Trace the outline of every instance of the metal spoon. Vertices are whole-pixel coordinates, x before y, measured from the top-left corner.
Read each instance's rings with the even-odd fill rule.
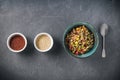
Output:
[[[105,24],[102,24],[100,31],[101,34],[103,38],[103,45],[102,54],[102,58],[105,58],[106,57],[105,44],[105,37],[108,31],[108,25],[104,23]]]

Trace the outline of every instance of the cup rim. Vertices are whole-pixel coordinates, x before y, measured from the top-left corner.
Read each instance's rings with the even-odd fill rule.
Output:
[[[42,33],[39,33],[35,36],[34,41],[34,47],[40,52],[46,52],[50,50],[53,46],[53,40],[52,36],[48,33],[44,32],[40,32]],[[39,49],[36,44],[36,41],[39,36],[41,36],[42,35],[47,35],[50,39],[51,43],[49,48],[44,50]]]
[[[26,48],[27,44],[27,40],[25,36],[21,33],[17,32],[10,34],[8,38],[7,39],[7,46],[10,51],[15,52],[21,52]],[[15,35],[19,35],[24,38],[25,42],[25,44],[23,48],[19,50],[15,50],[11,48],[9,43],[10,43],[11,38],[15,36]]]

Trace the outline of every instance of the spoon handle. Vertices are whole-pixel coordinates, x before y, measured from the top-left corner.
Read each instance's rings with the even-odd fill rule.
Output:
[[[106,56],[105,49],[103,49],[102,52],[102,58],[105,58]]]
[[[105,58],[106,56],[105,45],[105,36],[103,36],[103,45],[102,54],[102,58]]]

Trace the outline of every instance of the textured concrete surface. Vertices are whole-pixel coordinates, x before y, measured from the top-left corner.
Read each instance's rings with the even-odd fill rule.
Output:
[[[120,80],[120,62],[119,64],[120,58],[120,44],[119,46],[120,38],[119,36],[120,32],[120,13],[119,4],[120,6],[119,0],[0,0],[0,80]],[[100,33],[99,36],[100,44],[95,54],[87,58],[83,59],[78,59],[71,56],[66,53],[62,45],[62,40],[63,34],[66,28],[73,23],[77,22],[82,21],[91,23],[96,29],[99,32],[100,25],[103,23],[107,23],[109,26],[109,32],[106,37],[106,47],[107,57],[104,59],[101,58],[101,47],[102,45]],[[14,32],[20,32],[24,34],[27,38],[28,40],[28,46],[25,51],[24,51],[20,53],[14,53],[8,50],[6,43],[7,37]],[[33,45],[33,40],[37,33],[41,33],[39,32],[46,32],[50,33],[53,37],[54,39],[54,45],[51,51],[50,51],[46,53],[41,53],[36,50],[35,49]]]

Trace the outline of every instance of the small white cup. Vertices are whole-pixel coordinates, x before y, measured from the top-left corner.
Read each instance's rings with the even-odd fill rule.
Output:
[[[21,33],[17,32],[13,33],[7,38],[7,46],[10,51],[15,52],[21,52],[26,48],[27,44],[27,40],[25,36]],[[15,50],[10,47],[10,40],[15,36],[17,35],[21,35],[19,36],[23,37],[24,41],[25,39],[25,44],[23,48],[19,50]]]
[[[51,35],[47,33],[43,32],[38,34],[37,34],[35,38],[34,39],[34,45],[36,49],[40,52],[46,52],[50,50],[53,46],[53,39]],[[36,43],[38,38],[39,37],[43,35],[45,35],[49,37],[50,39],[50,47],[44,50],[39,49]]]

